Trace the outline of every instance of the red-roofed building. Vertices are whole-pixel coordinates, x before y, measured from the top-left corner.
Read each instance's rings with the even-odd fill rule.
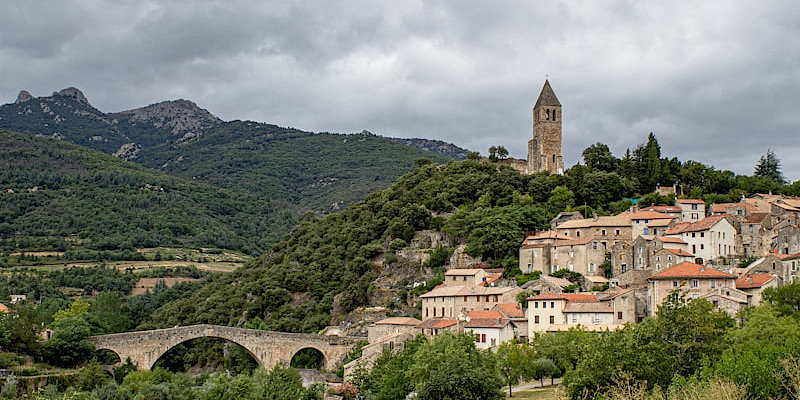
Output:
[[[705,202],[700,199],[677,199],[676,204],[681,210],[681,220],[684,222],[694,222],[704,218],[705,216]]]
[[[677,224],[672,228],[666,231],[665,236],[678,238],[687,243],[687,247],[686,251],[694,255],[702,262],[707,262],[724,257],[729,258],[734,255],[736,236],[737,232],[734,226],[726,216],[722,215],[716,215],[707,217],[697,222],[689,224],[685,223]]]
[[[747,274],[738,278],[735,283],[736,288],[749,294],[750,295],[748,305],[755,306],[760,304],[763,290],[769,287],[778,288],[778,278],[769,274]]]
[[[433,319],[429,319],[422,322],[419,327],[424,335],[431,337],[444,332],[459,333],[463,327],[463,322],[456,319],[440,318]]]
[[[718,304],[732,314],[742,307],[747,305],[747,294],[735,288],[735,283],[737,276],[706,266],[688,262],[684,262],[652,275],[648,280],[648,307],[650,315],[654,314],[660,304],[675,290],[683,291],[689,297],[694,299],[713,294],[719,294],[727,298],[736,299],[735,304]]]
[[[418,334],[420,330],[419,325],[423,322],[415,318],[405,317],[390,317],[376,322],[367,328],[368,334],[368,339],[370,343],[374,343],[383,337],[400,333],[407,333]]]
[[[674,220],[675,218],[667,214],[653,211],[639,211],[631,214],[631,220],[632,236],[634,239],[642,235],[659,235],[664,233],[669,228],[675,224]]]
[[[514,339],[514,327],[510,319],[504,318],[497,311],[498,317],[494,318],[474,318],[468,317],[464,326],[464,331],[475,335],[476,341],[475,346],[480,349],[487,349],[497,347],[502,343]]]
[[[571,241],[573,238],[554,231],[546,231],[533,235],[527,236],[522,245],[519,251],[519,268],[523,273],[528,274],[538,271],[550,271],[550,263],[552,244],[561,241]]]
[[[2,314],[9,313],[10,311],[8,307],[1,303],[0,304],[0,314]]]

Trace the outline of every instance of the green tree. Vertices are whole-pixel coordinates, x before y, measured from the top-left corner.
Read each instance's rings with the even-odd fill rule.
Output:
[[[503,385],[500,379],[495,358],[491,352],[484,352],[476,349],[473,335],[444,333],[436,336],[430,341],[421,345],[414,357],[414,361],[410,371],[410,376],[415,385],[419,400],[426,400],[450,399],[454,400],[463,399],[499,399],[503,397],[501,390]]]
[[[586,148],[582,153],[585,165],[593,171],[612,172],[616,171],[618,167],[619,161],[616,157],[614,157],[607,145],[598,142]]]
[[[529,360],[531,356],[527,346],[511,342],[504,342],[498,347],[497,354],[499,369],[505,382],[508,386],[509,397],[512,397],[512,385],[518,384],[520,380],[530,376]]]
[[[549,212],[554,215],[558,213],[569,209],[574,206],[575,198],[575,193],[565,186],[556,186],[550,193],[550,197],[547,201],[547,207]]]
[[[762,298],[764,302],[773,306],[775,310],[776,310],[784,315],[792,315],[800,312],[800,282],[795,282],[776,288],[767,288],[762,293]]]
[[[46,342],[44,349],[45,358],[53,365],[64,367],[73,367],[89,360],[92,356],[95,348],[93,344],[87,340],[90,334],[90,327],[86,320],[80,317],[74,316],[66,316],[58,319],[54,324],[54,333],[52,338]]]
[[[786,183],[780,168],[780,161],[771,149],[768,149],[765,155],[761,157],[755,168],[754,176],[767,178],[777,183],[782,184]]]
[[[506,159],[509,153],[507,149],[503,146],[497,146],[496,149],[496,154],[498,159],[502,160]]]
[[[551,380],[551,385],[556,377],[560,375],[561,371],[552,359],[545,357],[541,357],[531,360],[530,368],[532,378],[540,380],[541,384],[544,385],[544,378],[548,376]]]

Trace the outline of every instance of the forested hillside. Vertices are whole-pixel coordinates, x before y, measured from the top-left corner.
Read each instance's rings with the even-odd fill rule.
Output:
[[[297,216],[267,199],[242,190],[220,188],[171,176],[91,150],[53,139],[0,131],[0,248],[8,250],[67,250],[77,248],[132,251],[136,248],[161,246],[214,247],[237,250],[255,255],[261,253],[297,221]]]
[[[366,304],[386,305],[377,292],[392,291],[405,306],[414,306],[413,279],[389,283],[383,277],[396,273],[396,267],[416,268],[416,280],[432,279],[431,269],[442,265],[458,243],[464,243],[468,254],[481,257],[493,267],[504,268],[508,277],[518,274],[518,248],[526,232],[547,227],[551,218],[563,210],[581,210],[585,215],[618,213],[632,205],[623,198],[651,192],[657,182],[681,181],[684,193],[712,201],[729,201],[756,192],[768,190],[796,195],[800,186],[796,183],[790,186],[759,176],[740,176],[692,161],[662,158],[657,140],[651,133],[647,142],[622,158],[617,158],[602,144],[591,145],[584,153],[586,164],[573,166],[563,175],[525,175],[506,167],[470,160],[438,166],[425,165],[402,177],[387,189],[374,193],[343,211],[321,218],[308,214],[299,225],[256,263],[204,287],[191,298],[168,305],[153,316],[153,324],[165,326],[194,323],[243,324],[274,330],[314,332],[331,322],[331,310],[349,311]],[[416,233],[425,230],[444,232],[449,242],[437,249],[431,249],[432,261],[426,265],[407,263],[397,255],[408,245]],[[673,199],[648,193],[642,202],[674,201]]]
[[[364,198],[367,194],[385,188],[404,173],[413,170],[415,159],[425,159],[437,163],[446,162],[448,158],[367,133],[352,135],[321,133],[317,134],[265,124],[243,121],[234,121],[206,130],[201,137],[186,143],[164,145],[142,150],[137,158],[137,162],[170,174],[213,184],[221,187],[240,188],[276,199],[284,200],[301,208],[322,212],[329,212]]]

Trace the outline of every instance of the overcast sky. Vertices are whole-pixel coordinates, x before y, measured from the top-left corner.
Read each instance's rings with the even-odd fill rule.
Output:
[[[749,175],[760,157],[771,147],[782,162],[783,173],[793,181],[800,177],[800,1],[496,1],[212,1],[12,1],[4,2],[0,20],[0,101],[12,103],[21,89],[41,97],[71,85],[80,88],[96,108],[109,113],[179,98],[190,99],[224,120],[245,119],[314,131],[354,133],[365,129],[384,136],[437,138],[485,154],[490,145],[505,145],[513,157],[524,158],[531,135],[531,109],[547,75],[563,106],[564,160],[568,167],[581,160],[581,150],[598,141],[608,144],[617,156],[645,141],[649,131],[656,133],[665,156],[695,160]]]

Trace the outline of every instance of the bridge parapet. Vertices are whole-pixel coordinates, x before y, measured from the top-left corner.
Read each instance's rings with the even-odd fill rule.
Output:
[[[140,369],[150,369],[161,356],[177,344],[200,337],[215,337],[224,339],[240,345],[252,355],[258,363],[268,369],[282,362],[288,364],[298,351],[305,348],[314,348],[322,353],[325,359],[324,370],[333,370],[343,361],[355,343],[362,338],[265,331],[215,325],[204,324],[144,331],[122,333],[90,337],[89,340],[94,343],[97,349],[107,349],[115,352],[123,362],[129,358]]]

